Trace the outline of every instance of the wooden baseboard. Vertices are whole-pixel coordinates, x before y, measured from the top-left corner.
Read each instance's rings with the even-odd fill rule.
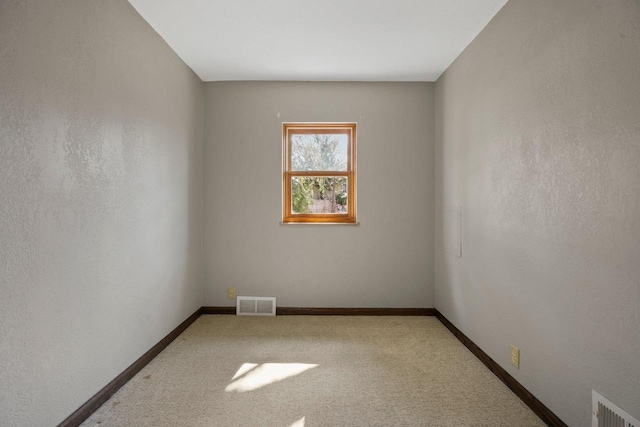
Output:
[[[201,309],[201,313],[204,314],[212,314],[235,315],[236,313],[236,307],[234,306],[230,307],[214,306],[203,306]]]
[[[330,315],[353,316],[436,316],[436,310],[432,308],[357,308],[303,307],[276,307],[276,315],[321,315],[325,316]],[[202,314],[236,314],[236,307],[202,307]]]
[[[454,336],[463,344],[508,387],[535,413],[549,426],[554,427],[568,427],[565,423],[531,393],[503,368],[499,365],[471,340],[437,310],[436,315],[440,322],[451,331]]]
[[[78,426],[83,422],[134,376],[195,321],[202,314],[202,308],[200,308],[138,359],[79,408],[60,424],[58,427],[74,427]]]
[[[364,316],[436,316],[436,310],[429,308],[332,308],[310,307],[276,307],[276,315],[317,315]]]

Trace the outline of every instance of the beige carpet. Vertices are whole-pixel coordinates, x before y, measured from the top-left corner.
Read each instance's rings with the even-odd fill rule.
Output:
[[[358,317],[312,316],[246,317],[205,315],[200,318],[85,422],[83,426],[408,426],[545,426],[541,421],[434,317]]]

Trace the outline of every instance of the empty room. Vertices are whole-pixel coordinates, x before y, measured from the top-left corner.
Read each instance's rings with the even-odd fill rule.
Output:
[[[640,427],[640,2],[636,0],[0,0],[0,427],[215,426],[506,426]]]

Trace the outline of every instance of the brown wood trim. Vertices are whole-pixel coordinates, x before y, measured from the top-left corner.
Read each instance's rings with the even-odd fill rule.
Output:
[[[288,129],[292,129],[291,134],[339,134],[350,135],[351,133],[352,123],[339,124],[323,123],[303,125],[301,126],[295,123],[285,123],[284,126]]]
[[[554,427],[568,427],[565,423],[540,401],[502,367],[498,364],[479,347],[446,318],[439,311],[435,310],[435,314],[442,324],[449,329],[456,338],[463,344],[508,387],[537,415],[549,426]]]
[[[225,315],[235,315],[236,313],[236,307],[234,306],[229,307],[215,306],[203,306],[201,309],[201,314],[216,315],[220,314]]]
[[[114,379],[99,391],[66,419],[60,423],[58,427],[75,427],[81,424],[125,384],[132,378],[196,320],[201,315],[202,309],[201,307],[166,336],[121,373]]]
[[[283,200],[282,223],[357,223],[356,210],[357,203],[356,148],[357,141],[356,134],[357,123],[353,122],[345,123],[297,123],[283,123],[283,164],[282,187]],[[346,214],[296,214],[292,212],[291,188],[293,176],[347,176],[347,193],[348,201]],[[317,133],[338,133],[348,135],[349,139],[347,154],[347,171],[293,171],[291,162],[292,144],[292,135],[297,134],[314,134]]]
[[[350,177],[353,173],[349,171],[336,171],[330,170],[324,171],[318,171],[314,170],[308,171],[302,170],[300,171],[288,171],[286,172],[289,177],[295,177],[299,176],[306,177]]]
[[[276,315],[331,315],[354,316],[436,316],[436,310],[432,308],[333,308],[311,307],[276,307]]]
[[[432,308],[340,308],[306,307],[276,307],[276,315],[331,315],[354,316],[436,316],[436,310]],[[223,314],[236,315],[236,307],[202,307],[202,314]]]

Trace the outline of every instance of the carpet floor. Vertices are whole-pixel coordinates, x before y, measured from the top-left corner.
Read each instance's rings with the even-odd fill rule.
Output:
[[[543,422],[502,383],[434,317],[385,317],[300,316],[250,317],[203,315],[86,421],[82,426],[295,426],[492,426],[545,426]]]

